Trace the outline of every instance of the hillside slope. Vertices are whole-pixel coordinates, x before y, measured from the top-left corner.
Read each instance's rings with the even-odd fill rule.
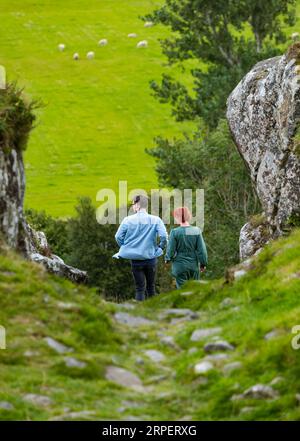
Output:
[[[0,254],[0,323],[7,330],[7,350],[0,350],[0,419],[124,419],[164,420],[281,419],[300,419],[299,390],[300,351],[292,348],[292,327],[299,324],[300,306],[300,229],[268,246],[254,259],[250,272],[233,283],[227,283],[222,279],[211,282],[192,282],[182,290],[160,295],[142,304],[129,303],[116,305],[101,300],[94,292],[48,274],[37,264],[27,262],[4,248]],[[258,383],[268,387],[249,391],[243,396],[245,391]],[[214,345],[220,340],[227,342],[216,351]],[[126,384],[131,387],[120,386],[116,381]]]

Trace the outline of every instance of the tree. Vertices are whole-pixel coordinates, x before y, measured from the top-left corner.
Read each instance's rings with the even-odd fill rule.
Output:
[[[170,75],[164,74],[161,85],[154,80],[150,82],[153,93],[161,102],[171,102],[173,109],[173,114],[178,121],[195,119],[200,116],[211,127],[216,128],[219,118],[224,116],[227,96],[242,77],[257,61],[277,55],[281,52],[273,44],[283,43],[286,39],[282,29],[282,23],[292,25],[295,21],[294,0],[271,0],[267,2],[254,0],[190,0],[166,0],[164,5],[141,18],[170,27],[173,32],[171,37],[161,40],[162,51],[168,60],[169,64],[181,63],[189,59],[199,60],[207,66],[206,72],[202,67],[190,70],[194,80],[195,97],[191,96],[187,88],[179,82],[174,80]]]

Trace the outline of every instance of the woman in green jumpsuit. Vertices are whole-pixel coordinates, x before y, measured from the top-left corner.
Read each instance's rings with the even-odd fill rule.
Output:
[[[175,277],[176,283],[176,288],[180,288],[189,279],[200,280],[200,272],[205,271],[208,262],[206,246],[202,236],[201,230],[197,227],[191,226],[188,221],[191,219],[191,214],[186,207],[180,207],[174,210],[174,216],[175,220],[180,226],[171,230],[165,258],[165,263],[172,261],[172,269],[171,274]]]

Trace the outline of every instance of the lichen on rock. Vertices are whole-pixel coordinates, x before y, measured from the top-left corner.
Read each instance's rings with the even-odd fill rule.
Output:
[[[254,227],[250,224],[245,224],[241,231],[240,244],[240,255],[241,259],[248,257],[267,242],[283,234],[285,224],[290,217],[300,209],[300,157],[297,149],[297,135],[300,123],[300,43],[296,42],[287,50],[286,54],[258,62],[240,82],[229,96],[227,102],[227,118],[232,135],[238,150],[246,165],[255,188],[262,205],[267,221],[263,228],[259,226]],[[262,234],[262,230],[267,228],[269,237],[266,241],[266,234]]]

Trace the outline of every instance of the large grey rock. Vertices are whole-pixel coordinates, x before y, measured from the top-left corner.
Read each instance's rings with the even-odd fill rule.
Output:
[[[298,215],[300,211],[300,144],[299,140],[300,126],[300,84],[299,80],[300,48],[300,43],[296,42],[288,50],[286,54],[258,62],[240,82],[229,96],[227,102],[227,118],[232,135],[238,150],[245,163],[262,205],[266,221],[263,226],[264,232],[257,226],[246,225],[242,228],[240,242],[240,255],[242,259],[254,253],[269,240],[281,235],[286,222],[291,215]]]
[[[1,145],[1,139],[2,135],[0,135],[0,233],[4,238],[8,246],[22,253],[27,259],[35,261],[44,265],[47,270],[60,276],[68,278],[75,282],[81,283],[87,281],[87,273],[65,264],[62,259],[52,253],[48,245],[46,237],[44,233],[35,231],[26,221],[23,210],[23,205],[25,189],[25,174],[23,160],[22,150],[16,149],[13,144],[8,150],[4,150]],[[0,115],[0,125],[1,123],[2,115]]]
[[[129,314],[125,312],[118,312],[114,314],[114,318],[115,318],[117,322],[127,325],[131,327],[149,326],[154,324],[154,322],[153,321],[143,317],[135,316]]]

